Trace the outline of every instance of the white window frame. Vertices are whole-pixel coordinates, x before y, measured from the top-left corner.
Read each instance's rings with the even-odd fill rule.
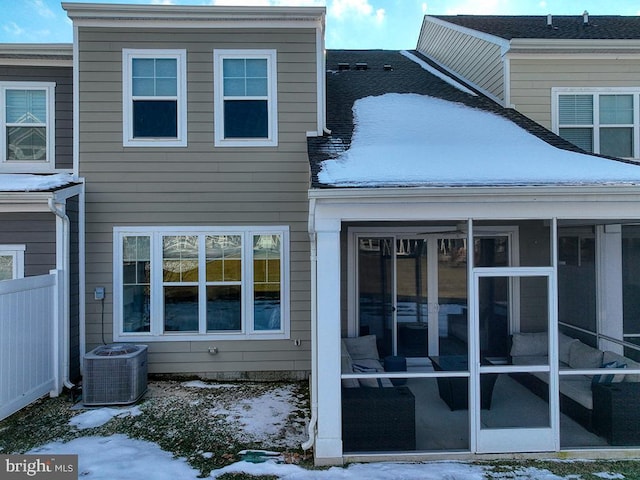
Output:
[[[289,281],[290,275],[289,226],[219,226],[207,227],[161,226],[157,227],[137,226],[135,227],[114,227],[113,236],[114,253],[113,266],[113,282],[114,316],[113,329],[114,341],[140,342],[157,341],[201,341],[224,340],[266,340],[290,338],[290,292]],[[177,235],[239,235],[243,236],[242,277],[242,322],[240,331],[227,332],[206,332],[206,314],[200,310],[199,321],[199,332],[164,332],[162,260],[162,237]],[[123,305],[123,256],[122,241],[125,236],[151,236],[151,290],[150,309],[151,325],[150,332],[124,332]],[[279,330],[254,330],[253,312],[253,235],[279,234],[281,238],[280,284],[281,288],[281,322]],[[199,282],[199,287],[211,284],[202,276]],[[205,264],[201,263],[200,270],[204,271]]]
[[[226,49],[213,49],[214,78],[214,146],[219,147],[273,147],[278,146],[277,75],[277,53],[275,49],[256,49],[252,50]],[[223,60],[228,58],[243,59],[266,59],[268,72],[268,94],[267,98],[268,126],[268,136],[264,138],[224,138],[224,104],[225,98],[223,90]],[[241,97],[247,101],[254,97]],[[265,97],[255,97],[261,100]]]
[[[0,82],[0,133],[2,140],[0,143],[0,171],[19,173],[41,173],[54,171],[55,165],[55,82]],[[6,100],[6,90],[41,90],[45,91],[47,112],[46,124],[26,124],[23,126],[44,126],[46,129],[46,156],[45,160],[30,161],[16,160],[8,160],[7,141]]]
[[[560,126],[559,121],[559,95],[591,95],[593,98],[593,125],[580,125],[577,127],[592,128],[593,132],[593,150],[595,154],[600,154],[600,128],[608,125],[601,125],[599,118],[600,115],[599,100],[600,95],[633,95],[634,110],[633,139],[633,159],[640,159],[640,87],[552,87],[552,130],[555,134],[559,135]]]
[[[187,76],[186,72],[187,54],[186,49],[123,49],[122,53],[123,95],[123,146],[128,147],[187,147]],[[159,99],[177,100],[177,138],[135,138],[133,134],[133,103],[134,97],[132,93],[132,61],[139,58],[156,59],[175,59],[177,63],[177,95],[173,97],[153,97]]]
[[[17,279],[24,278],[24,253],[26,249],[25,245],[5,244],[0,246],[0,256],[9,256],[13,258],[13,268],[12,279]]]

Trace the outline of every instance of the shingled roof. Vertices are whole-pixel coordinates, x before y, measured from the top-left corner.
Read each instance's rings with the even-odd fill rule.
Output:
[[[640,39],[640,16],[602,16],[588,15],[588,24],[584,23],[583,15],[565,16],[551,16],[551,26],[548,26],[548,16],[499,16],[465,15],[448,16],[432,15],[432,17],[457,25],[489,34],[509,40],[518,38],[527,39],[598,39],[605,40]]]
[[[327,54],[326,66],[327,70],[327,128],[332,132],[321,137],[309,137],[308,142],[308,151],[312,176],[312,188],[331,188],[318,180],[322,162],[326,160],[336,158],[350,148],[354,125],[352,108],[356,100],[366,97],[383,95],[387,93],[413,93],[442,99],[463,104],[469,107],[492,112],[508,119],[551,145],[570,151],[584,153],[580,149],[514,110],[504,108],[481,94],[474,95],[467,93],[426,71],[418,64],[397,51],[371,50],[364,51],[344,50],[329,50]],[[415,51],[410,53],[428,63],[427,59]]]

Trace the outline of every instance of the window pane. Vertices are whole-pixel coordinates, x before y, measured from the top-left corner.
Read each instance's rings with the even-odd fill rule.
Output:
[[[245,71],[245,59],[223,59],[223,78],[244,78],[246,74]]]
[[[132,92],[134,96],[153,96],[155,87],[153,78],[132,78],[133,85]]]
[[[593,124],[593,99],[592,95],[559,95],[559,123],[562,125],[586,125]]]
[[[254,330],[279,330],[281,326],[281,300],[280,267],[281,259],[280,250],[281,242],[280,235],[255,235],[253,240],[254,288]]]
[[[600,124],[633,124],[633,95],[601,95],[599,99],[600,101]]]
[[[242,245],[241,236],[237,235],[221,235],[219,236],[207,236],[205,240],[206,250],[207,274],[207,282],[240,281],[242,276],[241,273],[241,251]]]
[[[163,282],[198,282],[198,236],[165,236],[163,239]]]
[[[230,79],[226,78],[224,80],[224,96],[245,96],[245,83],[244,79],[240,79],[234,78]]]
[[[198,314],[198,286],[164,286],[164,330],[171,332],[197,332],[199,323]]]
[[[228,100],[224,102],[224,134],[225,138],[268,138],[268,108],[266,100]]]
[[[174,57],[169,59],[156,59],[155,62],[156,71],[155,73],[157,78],[168,78],[177,79],[177,61]]]
[[[16,160],[39,161],[46,160],[46,127],[7,127],[7,160]]]
[[[31,124],[46,124],[46,92],[43,90],[6,90],[6,119],[7,123]]]
[[[133,77],[141,77],[154,78],[154,59],[136,58],[132,60],[132,71]]]
[[[177,102],[172,100],[158,101],[152,101],[148,100],[142,101],[138,100],[133,102],[133,135],[137,138],[177,138]]]
[[[13,255],[0,255],[0,281],[5,280],[9,280],[13,278]]]
[[[241,330],[241,291],[242,287],[239,285],[233,285],[229,286],[207,286],[207,331],[237,331]]]
[[[177,96],[177,59],[132,59],[132,77],[133,85],[132,92],[134,96]]]
[[[150,287],[151,279],[150,244],[150,236],[125,236],[123,240],[123,332],[150,332]]]
[[[559,128],[559,135],[566,140],[572,143],[587,152],[593,153],[593,128]]]
[[[619,157],[633,157],[633,130],[631,127],[627,128],[619,128],[612,127],[608,128],[600,128],[600,153],[604,155],[609,155]]]
[[[176,79],[164,79],[160,78],[156,80],[156,96],[177,96],[177,83]]]
[[[268,96],[268,83],[266,78],[262,78],[256,79],[248,78],[246,84],[246,92],[247,96]]]
[[[246,59],[246,76],[249,78],[267,78],[267,59]]]

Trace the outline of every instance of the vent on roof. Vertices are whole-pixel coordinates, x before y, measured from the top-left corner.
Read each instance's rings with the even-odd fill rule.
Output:
[[[552,16],[553,15],[549,14],[547,16],[547,27],[552,27],[553,25]]]
[[[338,63],[338,70],[341,71],[346,70],[350,70],[350,66],[349,63]]]
[[[368,68],[368,64],[364,62],[358,62],[360,63],[356,63],[356,70],[367,70]]]
[[[583,13],[583,25],[587,26],[588,24],[589,26],[589,14],[587,10],[586,9]]]
[[[392,65],[388,64],[384,64],[383,66],[383,70],[386,71],[392,71],[393,69]]]

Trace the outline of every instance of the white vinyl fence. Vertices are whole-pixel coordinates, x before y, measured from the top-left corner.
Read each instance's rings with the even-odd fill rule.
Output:
[[[60,358],[60,331],[59,326],[61,298],[57,272],[53,271],[48,275],[38,276],[0,282],[0,420],[12,414],[48,393],[55,397],[61,392]]]

